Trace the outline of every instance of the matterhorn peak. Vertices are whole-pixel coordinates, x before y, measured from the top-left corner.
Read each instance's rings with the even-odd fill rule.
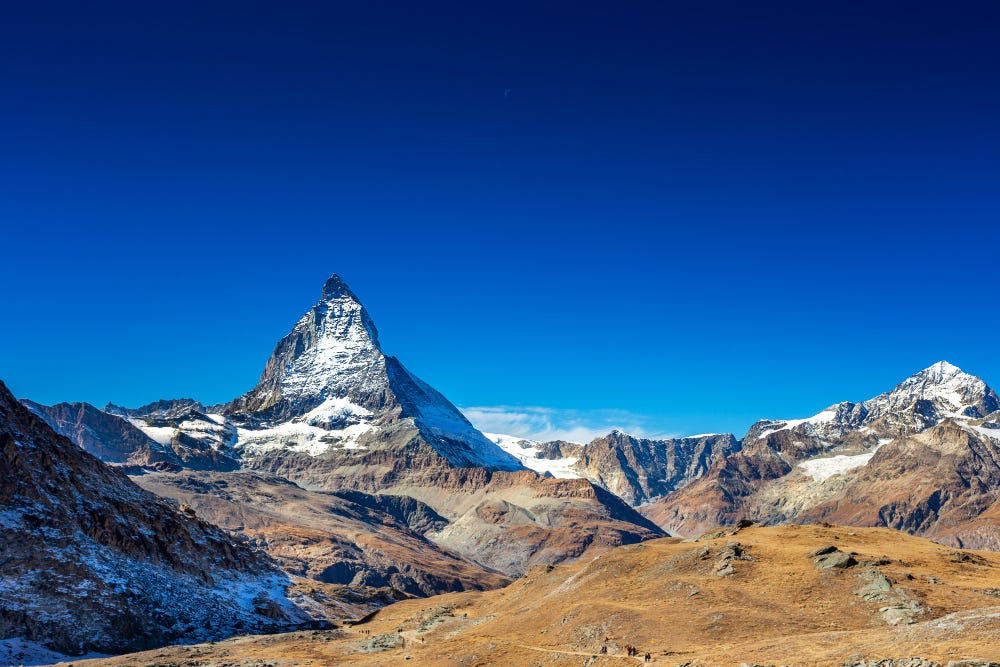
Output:
[[[229,411],[254,413],[267,420],[282,420],[303,415],[329,399],[349,399],[351,403],[370,410],[384,407],[388,397],[386,390],[388,383],[384,357],[379,346],[377,329],[365,308],[343,280],[334,273],[324,283],[322,297],[295,325],[290,333],[278,342],[255,389],[229,405]]]
[[[359,300],[346,283],[338,274],[332,274],[324,283],[322,295],[322,300],[327,301],[336,299],[345,298],[358,302]]]
[[[339,275],[333,274],[325,281],[321,300],[300,318],[291,331],[276,346],[255,389],[225,406],[225,414],[265,435],[249,436],[265,441],[273,430],[286,439],[291,431],[325,430],[321,435],[300,446],[310,451],[328,451],[331,444],[338,441],[341,446],[360,447],[358,437],[379,428],[408,419],[430,445],[455,465],[518,469],[520,464],[476,430],[445,397],[405,369],[397,359],[382,354],[375,325],[364,307]]]

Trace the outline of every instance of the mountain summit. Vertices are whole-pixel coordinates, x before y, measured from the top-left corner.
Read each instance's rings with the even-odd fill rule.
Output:
[[[375,323],[357,297],[339,276],[332,275],[324,284],[321,298],[295,325],[290,333],[280,340],[267,363],[256,388],[224,407],[223,413],[242,427],[240,441],[250,451],[282,443],[314,455],[339,450],[380,448],[375,433],[409,424],[423,442],[454,466],[514,470],[523,468],[517,460],[483,436],[445,397],[407,370],[396,358],[382,354]]]
[[[927,418],[935,422],[947,417],[964,417],[981,418],[1000,409],[1000,397],[981,379],[967,373],[946,361],[940,361],[908,378],[891,391],[865,402],[870,418],[903,411],[914,406],[922,411]]]
[[[321,299],[296,323],[291,332],[279,341],[266,365],[257,387],[231,403],[226,412],[251,413],[264,420],[279,421],[301,416],[330,399],[345,399],[366,410],[379,410],[390,406],[393,402],[388,379],[387,360],[380,349],[377,330],[366,309],[339,276],[333,274],[324,285]]]

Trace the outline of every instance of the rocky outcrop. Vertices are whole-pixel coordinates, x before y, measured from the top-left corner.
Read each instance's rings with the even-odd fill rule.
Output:
[[[192,640],[223,637],[235,632],[272,629],[308,619],[283,596],[289,580],[267,557],[230,538],[226,533],[133,484],[122,472],[109,467],[62,436],[16,401],[0,382],[0,596],[3,600],[0,622],[7,637],[20,637],[68,654],[89,651],[116,652],[154,646],[181,639]]]

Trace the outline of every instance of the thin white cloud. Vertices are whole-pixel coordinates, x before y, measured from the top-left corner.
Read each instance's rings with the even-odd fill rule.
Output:
[[[613,409],[591,410],[560,409],[534,406],[472,406],[460,408],[467,418],[481,431],[514,436],[539,441],[562,440],[585,443],[608,434],[615,429],[640,437],[672,437],[672,434],[657,433],[649,427],[650,418],[627,411]]]

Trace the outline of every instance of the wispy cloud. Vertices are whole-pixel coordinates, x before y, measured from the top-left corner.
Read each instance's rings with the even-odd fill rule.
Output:
[[[670,437],[675,434],[658,432],[650,427],[651,418],[624,410],[611,409],[588,410],[561,409],[533,406],[471,406],[460,408],[467,418],[481,431],[510,435],[538,441],[561,440],[586,443],[615,429],[640,437]]]

